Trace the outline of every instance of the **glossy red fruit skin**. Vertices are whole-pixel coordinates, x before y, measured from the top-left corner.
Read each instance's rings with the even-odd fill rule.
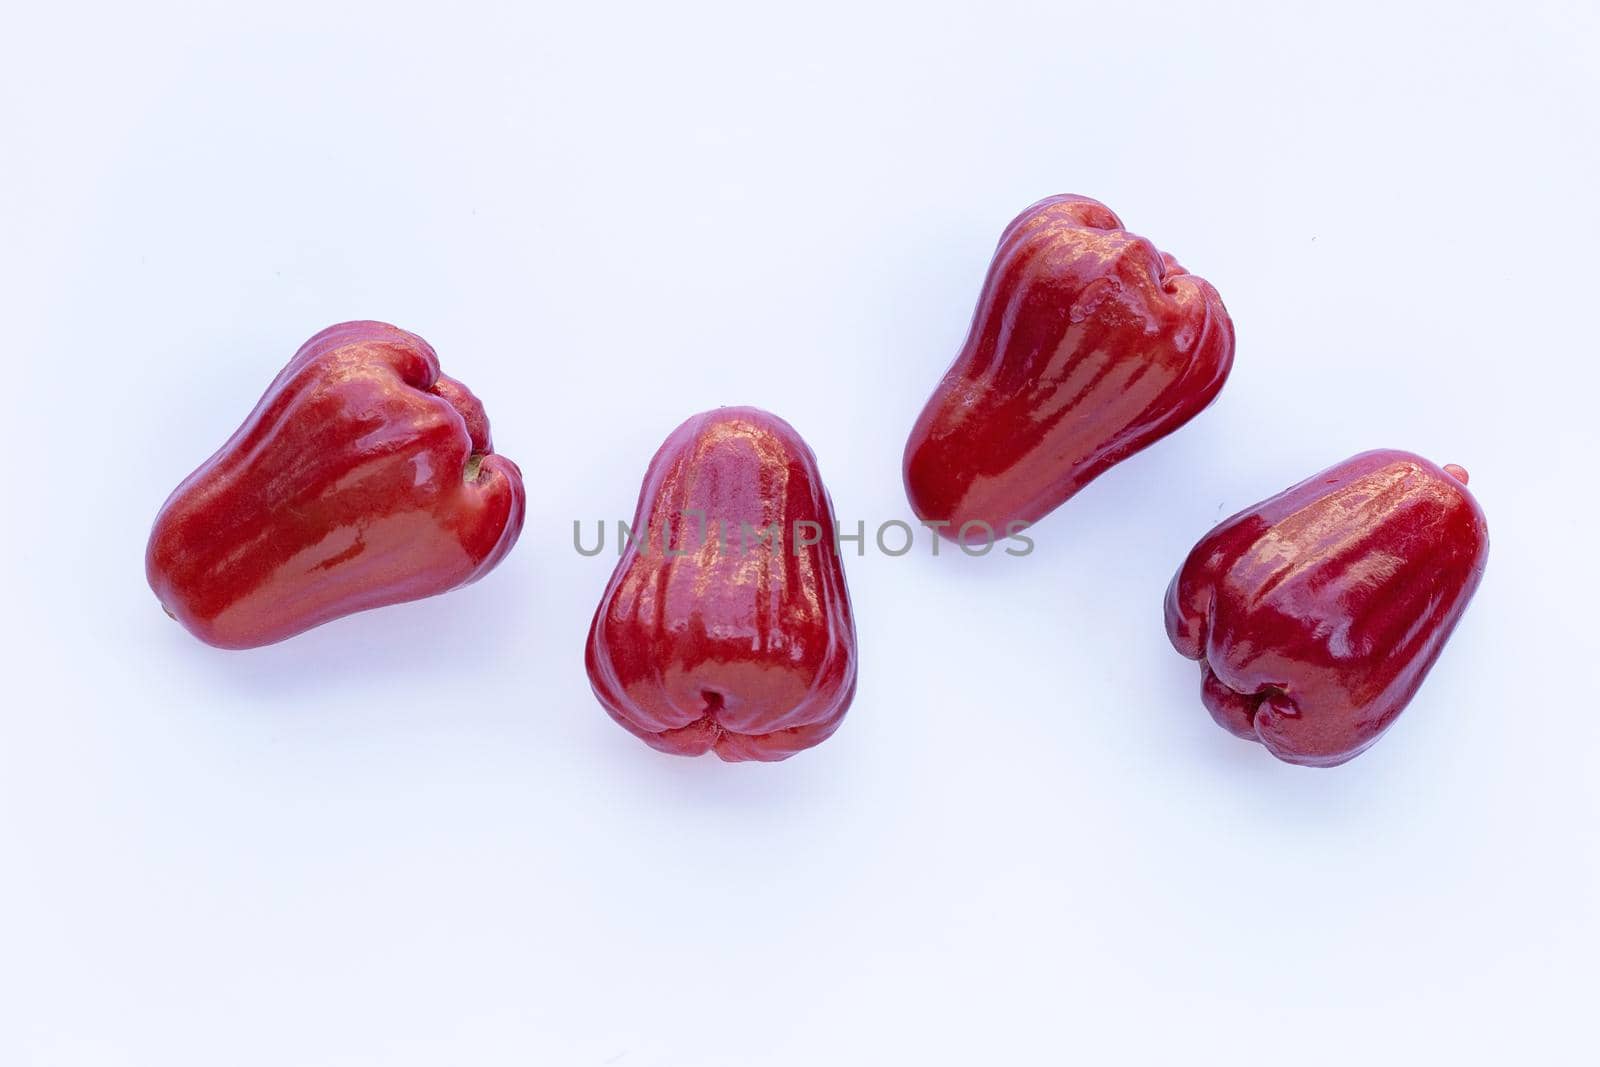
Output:
[[[375,321],[335,324],[308,340],[279,374],[239,430],[172,493],[155,520],[146,553],[147,580],[166,610],[199,640],[222,649],[244,649],[272,644],[343,615],[445,592],[484,576],[518,540],[525,512],[524,488],[517,465],[492,451],[488,421],[476,396],[441,372],[435,350],[415,334]]]
[[[967,339],[921,413],[905,448],[903,470],[909,502],[919,518],[955,541],[987,540],[980,523],[1003,535],[1010,524],[1029,525],[1058,507],[1105,470],[1181,426],[1214,400],[1232,368],[1234,329],[1217,291],[1143,238],[1129,233],[1109,207],[1086,197],[1060,194],[1027,208],[1004,230],[984,284]]]
[[[1166,631],[1176,650],[1202,666],[1202,700],[1218,724],[1241,738],[1260,741],[1274,756],[1291,763],[1327,767],[1346,762],[1369,747],[1407,706],[1435,662],[1482,578],[1489,546],[1485,515],[1466,486],[1467,472],[1456,466],[1439,467],[1409,452],[1380,450],[1362,453],[1226,520],[1197,544],[1169,586],[1165,605]]]
[[[823,741],[837,729],[854,696],[857,671],[856,637],[831,504],[812,452],[788,422],[759,409],[733,406],[690,417],[669,436],[648,466],[628,542],[595,613],[586,648],[586,667],[596,697],[618,723],[659,751],[691,757],[712,751],[723,760],[779,761]],[[778,524],[781,541],[754,535]]]

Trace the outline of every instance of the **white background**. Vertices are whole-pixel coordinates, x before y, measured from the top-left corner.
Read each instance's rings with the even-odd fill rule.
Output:
[[[6,342],[4,705],[0,749],[0,1065],[660,1065],[1209,1062],[1591,1062],[1600,892],[1600,718],[1596,714],[1595,247],[1600,34],[1593,4],[1204,5],[520,5],[188,7],[28,5],[5,15],[0,207]],[[588,692],[581,644],[612,561],[573,553],[571,520],[629,516],[648,455],[683,417],[716,404],[760,404],[790,419],[816,450],[842,522],[910,518],[899,480],[904,434],[962,338],[995,237],[1016,210],[1064,190],[1094,195],[1219,288],[1238,326],[1237,366],[1218,403],[1184,429],[1113,470],[1038,527],[1032,557],[848,558],[861,650],[860,695],[834,739],[779,766],[656,755],[609,721]],[[349,618],[268,650],[216,653],[170,624],[143,583],[144,537],[166,492],[232,430],[297,345],[324,324],[377,317],[420,332],[487,403],[498,447],[524,468],[531,502],[522,544],[489,579],[453,595]],[[1493,533],[1487,579],[1431,678],[1390,735],[1348,767],[1320,772],[1283,765],[1213,726],[1161,625],[1163,587],[1191,545],[1219,518],[1356,451],[1396,446],[1467,467]]]

